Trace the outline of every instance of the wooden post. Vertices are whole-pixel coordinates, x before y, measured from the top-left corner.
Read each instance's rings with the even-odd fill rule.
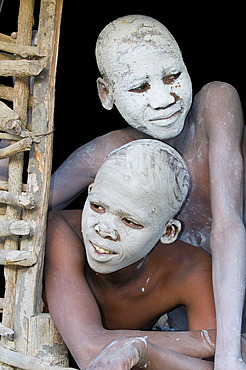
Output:
[[[50,315],[42,313],[43,304],[42,299],[42,283],[46,225],[52,158],[53,126],[55,91],[55,82],[60,26],[62,12],[63,0],[41,0],[38,31],[37,48],[30,46],[33,21],[34,0],[20,0],[20,6],[18,22],[18,36],[16,41],[12,41],[0,34],[0,46],[5,51],[16,54],[14,58],[5,55],[0,61],[0,74],[16,76],[14,89],[1,89],[0,94],[5,94],[13,103],[13,110],[9,109],[5,122],[9,122],[9,117],[13,117],[14,126],[9,128],[9,123],[4,125],[4,131],[17,142],[11,144],[9,148],[2,152],[2,156],[9,156],[9,183],[0,182],[0,202],[7,203],[6,218],[7,225],[2,223],[3,234],[9,232],[18,234],[6,237],[4,251],[0,250],[0,264],[5,264],[6,291],[3,307],[3,322],[2,331],[6,334],[2,339],[3,347],[0,347],[0,361],[6,363],[1,365],[1,369],[17,368],[38,370],[40,368],[54,369],[68,366],[67,352],[63,341],[56,329]],[[29,150],[26,187],[22,182],[23,160],[22,143],[26,145],[25,150]],[[32,100],[29,93],[29,80],[28,76],[35,76]],[[28,110],[31,101],[32,111],[32,122],[28,122]],[[0,113],[5,112],[6,106],[2,106]],[[24,230],[26,226],[30,227],[28,232]],[[25,61],[26,56],[33,57]],[[18,222],[13,226],[9,226],[14,222]],[[31,128],[31,135],[27,132]]]

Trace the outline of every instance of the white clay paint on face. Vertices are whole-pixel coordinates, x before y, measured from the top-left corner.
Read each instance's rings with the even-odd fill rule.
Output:
[[[165,231],[167,224],[177,212],[188,191],[187,171],[178,169],[183,186],[179,184],[178,188],[173,189],[175,181],[173,175],[173,163],[168,163],[168,159],[175,151],[163,143],[153,140],[136,140],[111,153],[105,161],[99,171],[85,204],[82,217],[82,231],[88,263],[93,270],[99,273],[111,273],[139,261],[150,252]],[[176,162],[180,157],[177,152]],[[158,152],[154,157],[153,152]]]
[[[161,212],[156,212],[151,215],[152,201],[151,197],[146,198],[146,194],[142,194],[145,200],[143,205],[141,193],[136,190],[134,181],[129,182],[121,176],[118,172],[105,168],[95,182],[84,206],[82,228],[88,263],[93,270],[102,273],[110,273],[123,268],[143,258],[152,249],[159,239],[164,230],[163,219]],[[91,207],[92,202],[104,208],[103,213],[95,212]],[[143,225],[142,229],[134,228],[126,224],[125,219],[136,224]],[[103,182],[102,177],[108,177]]]
[[[97,53],[98,67],[109,83],[108,87],[113,97],[114,103],[123,117],[131,126],[152,136],[159,139],[166,139],[177,136],[181,132],[192,101],[192,91],[190,79],[177,43],[169,32],[162,24],[151,18],[142,16],[128,16],[117,20],[105,28],[98,40]],[[114,39],[109,48],[110,38]]]

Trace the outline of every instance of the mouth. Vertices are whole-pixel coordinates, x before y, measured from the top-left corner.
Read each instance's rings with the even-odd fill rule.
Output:
[[[165,117],[166,116],[159,116],[149,119],[149,122],[156,123],[162,126],[167,126],[169,125],[181,114],[182,110],[178,110],[178,111],[169,116]]]
[[[105,254],[109,255],[113,255],[118,254],[109,250],[99,246],[91,242],[90,243],[94,249],[97,254],[101,255],[105,255]]]

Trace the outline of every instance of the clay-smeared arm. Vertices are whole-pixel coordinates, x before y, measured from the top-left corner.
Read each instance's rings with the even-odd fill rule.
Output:
[[[209,145],[209,163],[212,219],[211,246],[213,265],[213,282],[217,321],[217,340],[215,362],[215,369],[245,369],[246,365],[242,362],[241,357],[240,339],[243,302],[245,287],[245,244],[246,240],[243,219],[243,179],[244,173],[242,153],[243,121],[241,106],[237,93],[230,85],[219,83],[214,83],[207,86],[202,93],[204,101],[204,117]]]
[[[94,180],[96,174],[106,156],[113,150],[125,144],[133,139],[132,132],[133,130],[117,130],[97,138],[88,143],[83,145],[72,153],[52,175],[51,179],[50,196],[49,207],[53,210],[63,209],[90,185]]]
[[[90,364],[87,368],[87,370],[92,370],[96,369],[105,370],[129,370],[133,368],[136,369],[141,369],[145,368],[151,370],[165,369],[168,370],[188,370],[193,369],[206,370],[213,369],[213,362],[203,360],[186,356],[168,349],[162,348],[154,344],[149,342],[147,336],[137,337],[128,338],[124,337],[112,342],[105,348],[99,354]]]

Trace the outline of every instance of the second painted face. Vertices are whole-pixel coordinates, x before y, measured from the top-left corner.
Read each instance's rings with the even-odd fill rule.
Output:
[[[144,202],[142,201],[144,194],[134,187],[134,183],[131,182],[127,184],[125,179],[118,172],[108,180],[100,181],[100,177],[93,185],[92,189],[89,194],[84,207],[82,219],[82,230],[88,263],[93,270],[100,273],[110,273],[119,270],[136,262],[148,254],[152,249],[160,238],[165,227],[162,213],[156,211],[151,214],[152,206],[148,200]]]
[[[117,68],[112,69],[119,72],[113,74],[109,80],[111,81],[112,93],[115,105],[128,124],[140,131],[144,132],[151,136],[162,140],[171,138],[176,136],[182,131],[186,117],[190,108],[192,100],[192,90],[190,78],[184,63],[180,54],[175,51],[171,52],[163,47],[147,47],[146,45],[133,48],[133,49],[119,56],[117,63]]]
[[[103,163],[96,176],[95,181],[91,187],[82,214],[82,233],[88,262],[91,268],[98,273],[107,274],[124,268],[144,258],[154,247],[159,240],[164,244],[169,244],[175,241],[180,230],[180,224],[178,220],[173,219],[179,210],[187,194],[189,186],[189,179],[187,169],[181,156],[170,146],[158,140],[148,139],[136,140],[122,146],[109,154]]]

